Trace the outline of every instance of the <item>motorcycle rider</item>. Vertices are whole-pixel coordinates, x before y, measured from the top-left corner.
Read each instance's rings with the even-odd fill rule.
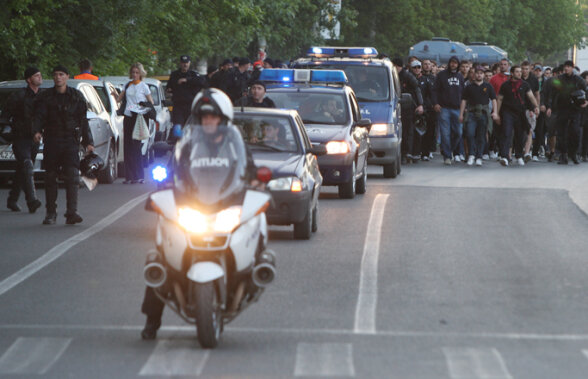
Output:
[[[194,99],[191,112],[192,114],[191,118],[187,121],[186,125],[194,125],[201,128],[210,151],[216,151],[223,141],[230,128],[233,128],[232,124],[233,114],[233,106],[231,101],[225,93],[215,88],[202,90]],[[150,287],[146,287],[144,298],[141,310],[147,317],[145,326],[141,333],[142,339],[150,340],[156,338],[157,331],[161,325],[161,319],[163,311],[165,305],[157,296],[154,289]],[[256,186],[259,184],[254,180],[256,171],[251,154],[244,146],[247,152],[248,161],[247,176],[252,186]],[[188,131],[184,136],[186,139],[189,135]]]

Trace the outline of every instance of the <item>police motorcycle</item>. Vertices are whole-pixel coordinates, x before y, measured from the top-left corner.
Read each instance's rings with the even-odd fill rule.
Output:
[[[148,254],[144,268],[144,278],[147,285],[153,288],[158,298],[188,323],[195,324],[199,343],[204,348],[213,348],[217,346],[224,325],[231,321],[250,305],[258,300],[264,289],[275,277],[275,254],[267,246],[268,235],[265,212],[271,200],[271,194],[253,188],[248,181],[253,167],[238,129],[230,123],[233,113],[231,102],[222,91],[211,89],[199,93],[194,100],[193,109],[203,109],[211,105],[220,109],[227,123],[221,124],[215,135],[207,134],[204,126],[194,124],[198,117],[191,116],[174,151],[174,165],[173,186],[150,194],[145,209],[157,213],[156,250]],[[258,180],[267,184],[271,177],[269,168],[259,168],[256,174]],[[218,139],[222,133],[222,142],[214,144]]]

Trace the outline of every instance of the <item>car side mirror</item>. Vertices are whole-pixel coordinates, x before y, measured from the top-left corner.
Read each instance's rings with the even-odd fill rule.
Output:
[[[327,150],[326,145],[322,144],[318,145],[315,145],[308,149],[307,152],[317,156],[325,155],[327,154]]]
[[[400,104],[403,106],[409,105],[413,103],[412,95],[408,93],[402,93],[400,101]]]

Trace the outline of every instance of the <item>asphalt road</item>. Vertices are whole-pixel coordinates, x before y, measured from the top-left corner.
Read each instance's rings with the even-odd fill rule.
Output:
[[[492,161],[479,169],[461,164],[446,167],[438,160],[404,167],[398,179],[382,179],[379,168],[371,166],[367,193],[352,200],[338,200],[335,188],[326,187],[321,195],[319,230],[310,241],[293,241],[290,227],[270,227],[270,246],[277,254],[278,276],[259,301],[226,327],[219,347],[214,350],[200,350],[192,328],[166,309],[157,341],[141,341],[139,334],[145,320],[140,311],[143,292],[142,268],[146,252],[153,247],[155,216],[143,210],[145,194],[155,188],[153,184],[135,185],[100,185],[94,192],[80,191],[81,225],[65,226],[61,213],[56,226],[42,226],[43,212],[33,215],[0,210],[0,377],[102,378],[165,377],[250,377],[467,378],[585,378],[588,371],[588,217],[588,164],[564,167],[545,163],[505,168]],[[8,188],[1,188],[0,205],[4,206]],[[58,203],[62,214],[65,200],[61,189]]]

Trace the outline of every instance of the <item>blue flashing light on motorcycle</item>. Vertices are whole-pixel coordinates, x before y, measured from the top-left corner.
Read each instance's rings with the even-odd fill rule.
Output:
[[[152,169],[152,178],[156,181],[160,183],[166,180],[168,176],[167,171],[167,170],[164,166],[158,165]]]

